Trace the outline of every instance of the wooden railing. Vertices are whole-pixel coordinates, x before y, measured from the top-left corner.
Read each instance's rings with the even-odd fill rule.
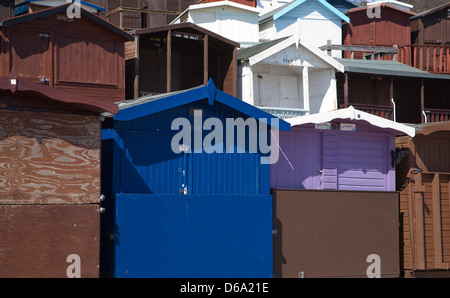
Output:
[[[354,103],[350,103],[347,105],[340,105],[340,108],[345,108],[351,106],[358,110],[365,112],[384,118],[391,120],[394,120],[394,114],[393,107],[389,106],[374,105],[362,104]]]
[[[450,74],[450,46],[432,45],[407,45],[409,46],[400,47],[397,57],[398,61],[422,70],[433,73],[437,73]]]
[[[426,117],[427,123],[437,122],[450,121],[450,110],[436,109],[424,109],[424,110]]]

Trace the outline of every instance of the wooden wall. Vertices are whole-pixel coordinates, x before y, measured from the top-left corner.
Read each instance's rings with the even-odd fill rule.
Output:
[[[347,14],[350,19],[350,24],[343,22],[343,45],[349,45],[382,46],[392,46],[394,45],[403,46],[411,44],[410,21],[411,14],[407,12],[403,12],[386,6],[381,6],[380,18],[368,18],[366,9],[357,9]],[[362,52],[355,52],[355,58],[362,59]],[[344,58],[350,58],[350,52],[344,52]]]
[[[414,44],[418,44],[422,45],[425,44],[446,45],[450,45],[450,20],[447,16],[447,11],[450,7],[449,4],[441,9],[429,14],[411,20],[412,42]]]
[[[114,102],[124,100],[125,94],[125,81],[124,38],[116,34],[86,17],[76,18],[71,22],[58,20],[58,14],[36,19],[31,21],[12,25],[6,28],[2,28],[1,39],[1,75],[8,76],[13,66],[17,76],[39,82],[43,79],[48,80],[48,85],[67,91],[78,93],[103,100]],[[41,36],[48,33],[48,37]]]
[[[73,254],[79,255],[80,267],[73,272],[79,272],[81,278],[99,278],[99,224],[100,218],[97,204],[87,204],[83,205],[0,205],[0,233],[1,237],[0,252],[0,278],[67,278],[67,269],[75,262],[68,257]]]
[[[44,204],[91,203],[99,201],[100,191],[100,121],[98,116],[3,110],[0,115],[0,204]]]
[[[396,147],[407,151],[408,153],[397,167],[397,188],[400,192],[401,236],[401,262],[403,270],[411,275],[414,270],[449,270],[450,258],[450,161],[448,154],[450,150],[450,132],[441,131],[426,135],[419,133],[412,139],[408,137],[397,137],[396,142]]]
[[[66,269],[74,262],[66,259],[73,253],[80,257],[81,266],[78,271],[81,277],[99,277],[99,269],[100,215],[99,211],[100,195],[100,119],[98,115],[18,110],[1,110],[0,117],[0,233],[2,240],[0,246],[0,277],[68,277]]]
[[[283,278],[366,277],[367,269],[373,262],[367,262],[368,255],[377,254],[381,260],[381,277],[396,277],[400,276],[399,257],[398,192],[331,191],[319,190],[273,189],[273,226],[276,231],[274,238],[274,276]]]

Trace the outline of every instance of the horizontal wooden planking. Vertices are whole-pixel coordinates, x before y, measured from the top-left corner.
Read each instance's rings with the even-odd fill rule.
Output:
[[[24,204],[37,203],[41,204],[54,203],[75,203],[98,202],[100,193],[100,119],[96,116],[20,111],[3,111],[0,115],[0,204]]]
[[[94,278],[99,276],[99,233],[100,217],[98,204],[87,204],[83,205],[0,205],[0,233],[1,237],[0,254],[0,278],[43,278],[50,277],[62,278],[67,277],[67,268],[75,262],[67,258],[72,254],[78,254],[80,263],[79,271],[82,278]]]

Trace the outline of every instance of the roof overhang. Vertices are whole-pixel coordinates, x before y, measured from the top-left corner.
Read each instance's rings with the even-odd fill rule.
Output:
[[[98,113],[107,112],[113,114],[117,113],[118,107],[116,103],[105,101],[75,93],[65,91],[43,84],[33,82],[23,78],[16,77],[13,72],[8,76],[0,77],[0,90],[6,91],[13,96],[34,97],[43,98],[52,101],[68,104],[82,111],[86,111]]]
[[[222,1],[212,2],[209,3],[193,4],[189,6],[173,20],[170,24],[174,24],[178,22],[179,19],[190,11],[197,10],[204,10],[212,8],[227,6],[247,11],[247,12],[254,13],[257,15],[259,14],[259,10],[256,8],[251,7],[247,5],[242,4],[226,0]]]
[[[427,135],[438,132],[450,132],[450,121],[445,122],[426,123],[422,124],[412,124],[408,126],[410,126],[414,128],[417,134]]]
[[[53,7],[60,5],[65,4],[69,1],[65,0],[27,0],[27,2],[44,6]],[[93,13],[100,11],[104,12],[105,10],[104,8],[82,0],[78,1],[80,2],[81,7]],[[75,0],[70,1],[74,3]]]
[[[273,20],[276,20],[305,2],[309,0],[297,0],[288,4],[282,9],[273,15]],[[348,23],[350,22],[350,18],[345,15],[333,6],[326,1],[324,0],[315,0],[334,14],[340,18],[344,21]]]
[[[114,120],[119,121],[128,121],[153,114],[183,105],[207,99],[210,106],[215,102],[219,102],[237,111],[247,115],[265,123],[274,128],[287,131],[290,130],[290,124],[287,122],[260,109],[234,97],[216,88],[211,78],[208,83],[195,88],[188,89],[156,96],[144,97],[138,99],[125,101],[119,104],[119,112],[113,116]],[[276,119],[276,121],[271,120]]]
[[[71,3],[67,3],[58,6],[52,7],[37,11],[38,12],[29,13],[6,19],[0,22],[0,27],[8,27],[12,26],[16,24],[29,22],[39,18],[47,17],[62,12],[66,12]],[[86,10],[82,7],[80,7],[80,11],[81,15],[86,17],[104,27],[105,27],[123,38],[128,41],[134,41],[134,36],[128,33],[120,28],[96,15]]]
[[[288,118],[286,121],[290,123],[292,127],[301,125],[310,124],[317,124],[330,122],[337,119],[346,119],[356,121],[364,121],[368,123],[373,126],[384,129],[388,129],[394,132],[398,135],[407,135],[414,138],[415,133],[415,129],[410,126],[396,122],[377,116],[355,109],[352,105],[348,108],[335,110],[331,111],[292,118]]]
[[[288,38],[280,40],[281,41],[264,50],[248,58],[248,64],[253,65],[259,63],[265,59],[293,45],[297,47],[303,47],[315,56],[327,64],[339,71],[344,73],[344,66],[336,60],[330,56],[329,56],[317,48],[306,43],[301,41],[298,37],[294,35]],[[291,64],[285,65],[290,66]]]

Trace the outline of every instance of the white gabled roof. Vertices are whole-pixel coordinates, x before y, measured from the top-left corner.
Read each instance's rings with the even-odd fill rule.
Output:
[[[313,114],[286,119],[287,122],[291,124],[292,127],[297,125],[310,124],[308,123],[315,124],[326,123],[336,119],[346,119],[359,121],[360,120],[366,121],[372,125],[380,128],[391,129],[400,133],[406,134],[411,137],[415,137],[415,128],[407,125],[396,122],[355,109],[352,105],[348,108],[335,110],[327,112]]]
[[[205,9],[211,8],[215,7],[228,6],[244,10],[246,11],[255,13],[257,16],[259,13],[259,9],[251,7],[247,5],[241,4],[234,2],[226,0],[222,0],[224,1],[210,2],[211,3],[193,4],[191,5],[175,18],[170,24],[173,24],[177,22],[181,17],[187,13],[192,10]]]
[[[329,56],[319,49],[304,42],[295,35],[293,35],[286,39],[255,55],[249,58],[249,64],[253,65],[273,55],[286,48],[295,44],[296,46],[301,45],[320,59],[326,63],[330,65],[339,71],[344,73],[344,65],[339,62],[333,58]]]

